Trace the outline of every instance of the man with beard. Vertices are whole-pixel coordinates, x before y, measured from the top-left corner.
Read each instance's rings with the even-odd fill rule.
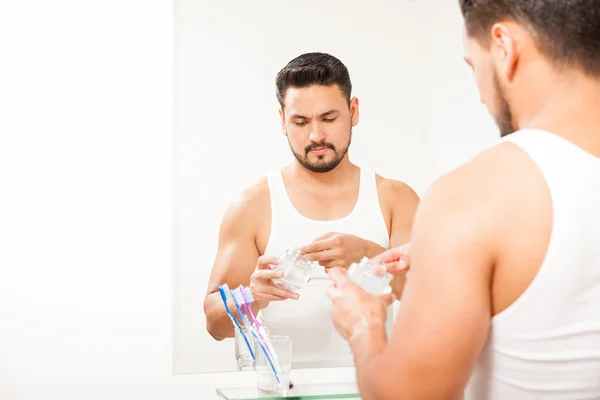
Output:
[[[468,399],[600,399],[600,8],[597,0],[460,0],[465,23],[466,62],[473,68],[482,99],[498,123],[503,140],[435,183],[427,193],[416,215],[410,258],[410,273],[391,339],[387,339],[383,325],[387,319],[384,310],[392,299],[369,296],[350,282],[338,269],[329,272],[336,286],[328,291],[334,303],[332,314],[337,329],[349,341],[354,352],[359,387],[362,399],[460,399],[466,386]],[[377,257],[397,269],[403,249],[393,249]]]
[[[364,257],[372,257],[389,248],[407,242],[410,237],[413,218],[419,200],[415,192],[404,183],[384,178],[354,165],[347,155],[354,126],[359,123],[359,101],[351,95],[351,82],[347,68],[340,60],[328,54],[308,52],[292,60],[277,74],[276,83],[282,129],[296,158],[291,165],[270,173],[262,180],[242,193],[239,199],[229,207],[222,222],[218,249],[204,305],[208,332],[217,340],[234,336],[233,326],[225,312],[217,287],[225,282],[231,287],[250,285],[255,300],[254,313],[260,311],[260,317],[271,333],[291,336],[294,345],[292,367],[314,365],[352,365],[352,354],[347,344],[336,332],[330,317],[330,302],[324,289],[332,284],[326,272],[333,267],[345,268]],[[312,263],[312,275],[308,286],[298,295],[275,286],[271,280],[282,276],[269,267],[279,262],[278,257],[293,246],[301,249]],[[394,293],[400,298],[404,282],[403,275],[397,275],[392,284]],[[392,323],[392,307],[387,307],[388,329]]]

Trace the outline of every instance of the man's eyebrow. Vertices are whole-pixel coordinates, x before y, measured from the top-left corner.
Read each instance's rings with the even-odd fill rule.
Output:
[[[339,113],[339,111],[335,109],[331,109],[333,110],[330,110],[320,115],[321,118],[324,117],[328,116],[335,113]]]
[[[328,116],[332,114],[339,113],[339,110],[335,109],[332,109],[323,113],[318,117],[322,118]],[[298,114],[292,114],[291,117],[293,119],[309,119],[308,117]]]

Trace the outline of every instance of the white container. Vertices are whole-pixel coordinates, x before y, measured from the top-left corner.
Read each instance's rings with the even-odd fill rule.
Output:
[[[285,274],[282,278],[274,279],[273,282],[278,286],[282,288],[296,293],[307,285],[311,277],[311,265],[303,258],[304,254],[300,250],[293,248],[286,251],[281,257],[279,264],[270,266],[274,270],[281,271]]]
[[[385,265],[372,265],[367,257],[363,257],[360,262],[351,264],[346,275],[364,290],[373,295],[380,295],[390,293],[392,289],[390,283],[393,278],[393,276],[386,271]]]

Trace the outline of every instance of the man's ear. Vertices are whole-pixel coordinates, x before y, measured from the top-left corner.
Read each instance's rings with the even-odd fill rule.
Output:
[[[353,97],[350,102],[350,106],[351,118],[352,126],[356,126],[358,124],[359,120],[360,113],[359,112],[359,102],[358,98],[354,97]]]
[[[287,136],[287,132],[285,120],[285,114],[283,108],[280,108],[279,110],[279,114],[280,116],[282,133],[286,136]]]
[[[497,66],[497,73],[502,76],[500,78],[509,82],[513,80],[519,61],[519,46],[518,37],[513,27],[506,23],[495,23],[491,29],[491,41],[490,50],[495,63]]]

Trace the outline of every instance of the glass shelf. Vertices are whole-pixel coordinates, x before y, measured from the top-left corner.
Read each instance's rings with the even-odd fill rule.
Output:
[[[220,400],[255,400],[259,399],[268,400],[293,400],[340,399],[360,399],[355,383],[338,383],[334,384],[296,384],[288,393],[284,398],[279,395],[260,392],[256,386],[250,387],[222,388],[216,390]]]

